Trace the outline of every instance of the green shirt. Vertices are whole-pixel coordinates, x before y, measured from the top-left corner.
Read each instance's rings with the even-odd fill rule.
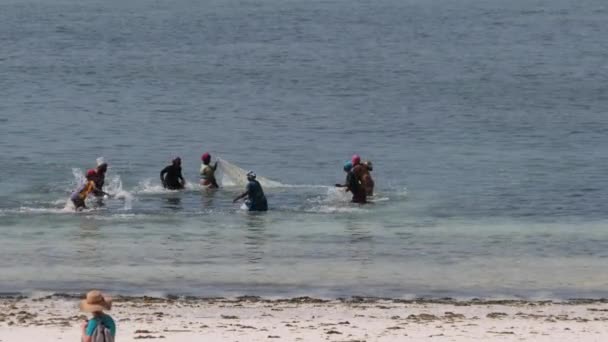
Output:
[[[116,326],[114,321],[111,316],[104,314],[101,315],[101,316],[93,318],[88,321],[88,324],[86,330],[86,336],[92,336],[99,323],[99,321],[101,321],[103,325],[109,329],[112,336],[116,336]]]

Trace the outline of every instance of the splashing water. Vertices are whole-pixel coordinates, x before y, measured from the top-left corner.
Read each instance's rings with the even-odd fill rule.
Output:
[[[82,184],[87,180],[83,171],[77,168],[73,168],[72,171],[74,178],[73,188],[74,188]]]
[[[111,178],[106,178],[106,182],[104,190],[105,191],[115,196],[113,198],[124,200],[124,205],[123,210],[132,210],[133,195],[129,192],[123,189],[123,184],[121,179],[119,175],[113,175]],[[72,172],[74,176],[74,189],[82,184],[86,181],[86,178],[83,171],[77,168],[73,168]],[[66,204],[63,210],[69,210],[74,211],[75,209],[73,204],[70,199],[67,199]]]
[[[343,188],[331,187],[327,187],[327,193],[307,200],[313,206],[304,210],[313,213],[348,213],[365,212],[366,209],[358,205],[354,205],[351,201],[352,194]]]
[[[119,175],[113,175],[107,182],[105,187],[105,191],[109,193],[114,195],[114,198],[124,200],[124,205],[123,210],[132,210],[133,195],[129,192],[123,189],[123,184],[121,179]]]
[[[153,183],[152,179],[148,178],[141,181],[138,184],[133,191],[137,194],[157,194],[168,193],[171,191],[166,189],[162,186],[163,185]]]
[[[163,194],[169,194],[174,193],[177,191],[198,191],[202,189],[201,185],[197,183],[186,180],[185,188],[182,190],[173,190],[164,188],[160,183],[154,183],[153,179],[148,178],[141,181],[138,184],[133,190],[135,194],[144,194],[148,195]]]

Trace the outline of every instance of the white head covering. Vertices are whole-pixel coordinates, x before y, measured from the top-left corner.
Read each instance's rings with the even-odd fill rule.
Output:
[[[96,159],[97,167],[98,167],[102,165],[102,164],[106,164],[105,159],[103,157],[99,157]]]

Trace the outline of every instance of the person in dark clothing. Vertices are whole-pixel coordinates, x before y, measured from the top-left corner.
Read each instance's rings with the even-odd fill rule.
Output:
[[[352,165],[351,161],[347,161],[344,165],[343,169],[346,174],[347,174],[346,181],[344,184],[338,183],[335,184],[336,187],[347,188],[348,186],[349,177],[348,176],[352,169]]]
[[[96,188],[97,189],[93,190],[93,195],[99,198],[104,196],[103,188],[105,181],[105,175],[107,171],[108,165],[105,161],[103,157],[99,157],[101,158],[97,158],[97,162],[96,175],[94,180]]]
[[[340,187],[347,188],[344,190],[349,191],[353,194],[352,198],[352,202],[357,203],[367,203],[366,194],[366,190],[362,183],[361,179],[364,173],[363,172],[362,166],[360,163],[360,159],[355,155],[351,161],[347,161],[344,166],[344,170],[347,174],[345,184],[336,184],[335,187]]]
[[[256,175],[252,170],[247,173],[248,184],[245,192],[235,198],[233,202],[236,202],[244,197],[248,197],[245,203],[250,211],[267,211],[268,209],[267,200],[264,193],[261,185],[256,179]]]
[[[160,178],[164,188],[168,189],[173,190],[183,189],[185,185],[185,181],[182,175],[181,158],[177,157],[172,161],[172,165],[165,167],[160,173]]]
[[[363,184],[363,178],[366,171],[367,173],[367,168],[360,163],[360,158],[358,155],[354,155],[351,160],[352,168],[347,177],[347,191],[349,191],[353,194],[352,198],[352,202],[362,204],[367,203],[367,195],[366,190]]]
[[[364,204],[367,203],[367,195],[365,189],[361,183],[361,178],[359,170],[363,166],[357,166],[359,167],[354,167],[352,171],[348,174],[347,179],[347,191],[350,191],[352,193],[352,197],[351,201],[354,203]]]

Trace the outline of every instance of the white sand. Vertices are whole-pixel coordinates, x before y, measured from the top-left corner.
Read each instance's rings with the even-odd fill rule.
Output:
[[[502,304],[456,303],[396,303],[392,301],[377,301],[366,303],[345,303],[338,301],[325,302],[235,301],[202,299],[174,301],[132,299],[116,301],[111,314],[118,323],[117,341],[139,341],[145,339],[182,342],[197,341],[424,341],[428,340],[449,341],[608,341],[608,303],[567,304],[536,302],[515,302]],[[82,318],[75,299],[48,298],[37,301],[30,299],[0,299],[0,342],[39,341],[79,341]]]

